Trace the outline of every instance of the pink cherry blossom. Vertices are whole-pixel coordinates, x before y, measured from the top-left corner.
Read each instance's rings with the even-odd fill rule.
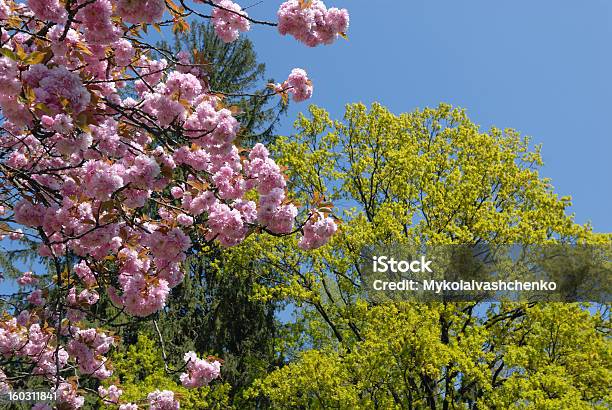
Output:
[[[55,23],[62,24],[67,17],[66,11],[62,4],[57,0],[28,0],[28,5],[36,17],[42,20],[47,20],[51,21]]]
[[[331,237],[337,230],[337,226],[332,217],[326,217],[322,214],[317,212],[318,213],[313,214],[303,228],[303,232],[304,236],[299,241],[298,246],[305,250],[315,249],[324,245],[328,242]]]
[[[82,178],[88,196],[95,199],[104,200],[108,200],[115,191],[124,186],[125,168],[119,164],[109,164],[108,162],[99,160],[95,161],[91,160],[84,164]]]
[[[56,391],[58,403],[64,407],[62,408],[73,409],[79,409],[84,405],[85,399],[83,396],[78,395],[77,391],[74,385],[70,383],[64,382],[59,385]]]
[[[191,103],[193,103],[196,98],[200,96],[203,90],[201,82],[193,75],[189,73],[182,73],[178,71],[173,71],[168,74],[168,78],[162,86],[158,88],[159,92],[168,96],[175,95],[177,99],[184,99]]]
[[[278,30],[283,35],[289,34],[310,47],[314,47],[321,44],[330,44],[334,42],[339,35],[343,34],[348,30],[349,22],[349,17],[347,9],[332,8],[328,10],[323,2],[319,0],[312,0],[306,8],[297,0],[290,0],[282,3],[277,13],[278,19]]]
[[[175,399],[173,391],[163,390],[156,390],[153,392],[148,394],[147,398],[150,406],[150,410],[178,410],[180,407],[179,402]]]
[[[197,388],[208,384],[213,380],[220,376],[221,363],[218,361],[210,361],[198,358],[194,351],[190,351],[184,355],[184,360],[187,364],[186,366],[187,372],[180,375],[181,384],[188,388]]]
[[[312,97],[313,89],[312,82],[308,78],[306,72],[302,69],[296,68],[292,70],[285,84],[288,89],[288,91],[292,96],[294,101],[299,102],[304,101]]]
[[[38,278],[34,277],[32,272],[28,271],[22,274],[22,275],[17,281],[20,286],[32,285],[38,282]]]
[[[24,236],[23,231],[19,228],[14,230],[9,233],[9,239],[14,240],[19,240],[23,238]]]
[[[293,229],[295,219],[298,213],[297,208],[292,204],[285,204],[280,206],[276,209],[270,222],[266,226],[269,230],[275,233],[284,234],[290,233]]]
[[[42,290],[38,289],[34,291],[27,297],[28,301],[34,305],[39,306],[40,306],[44,305],[46,301],[45,300],[42,295]]]
[[[0,368],[0,394],[3,395],[9,392],[11,389],[10,385],[6,382],[7,379],[5,374]]]
[[[0,20],[7,20],[10,15],[10,9],[9,7],[4,0],[0,0]]]
[[[100,333],[95,329],[86,329],[82,330],[77,330],[74,337],[68,344],[67,351],[76,361],[79,367],[79,371],[85,374],[89,374],[99,379],[109,378],[112,373],[106,366],[106,358],[102,355],[106,354],[114,343],[114,339],[108,336],[104,333]]]
[[[209,215],[209,224],[210,232],[206,235],[207,240],[217,239],[223,246],[233,246],[241,242],[244,238],[246,236],[247,230],[242,219],[241,213],[237,209],[232,209],[228,206],[224,204],[218,204],[212,208]]]
[[[55,113],[63,111],[62,100],[67,100],[72,111],[78,114],[86,108],[90,101],[90,94],[84,86],[80,77],[62,66],[56,67],[50,69],[45,66],[39,64],[29,68],[31,69],[23,74],[26,83],[33,88],[37,101],[44,104]]]
[[[117,41],[113,44],[114,55],[115,61],[118,66],[126,66],[130,64],[134,58],[135,54],[135,51],[131,43],[127,40],[122,38]]]
[[[83,22],[84,28],[84,36],[86,40],[92,44],[102,44],[106,45],[118,40],[121,32],[113,23],[111,19],[112,13],[112,3],[108,0],[97,0],[78,11],[77,17]]]
[[[98,388],[98,393],[102,399],[106,402],[114,403],[118,403],[120,397],[123,393],[123,390],[114,385],[111,385],[107,388],[100,386]]]
[[[4,85],[0,91],[0,98],[7,100],[21,91],[21,84],[19,80],[19,70],[16,62],[6,57],[0,57],[0,82]]]
[[[213,176],[213,180],[219,191],[220,197],[224,199],[237,199],[243,196],[245,192],[245,182],[241,175],[234,172],[232,168],[224,164]]]
[[[122,17],[125,22],[136,24],[141,23],[154,23],[160,21],[165,11],[165,3],[161,0],[119,0],[117,3],[117,13]]]
[[[180,214],[176,216],[178,217],[176,218],[178,223],[183,226],[189,226],[193,225],[194,221],[193,217],[190,216],[183,213]]]
[[[212,19],[216,34],[226,43],[235,41],[239,36],[240,32],[247,32],[250,28],[250,22],[244,17],[247,17],[247,13],[237,4],[229,0],[215,0],[216,7],[213,8]]]

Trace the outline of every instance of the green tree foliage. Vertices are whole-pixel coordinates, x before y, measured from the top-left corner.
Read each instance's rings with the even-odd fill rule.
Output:
[[[34,270],[34,266],[43,266],[44,259],[39,256],[37,250],[37,244],[26,236],[16,240],[5,240],[0,246],[0,280],[7,278],[16,279],[22,275],[24,268]],[[11,231],[11,228],[4,222],[2,217],[0,217],[0,227],[7,231]]]
[[[159,327],[168,350],[169,356],[180,357],[186,351],[193,350],[203,355],[213,354],[223,358],[222,373],[224,380],[232,386],[230,394],[231,403],[237,408],[245,408],[262,404],[267,400],[260,398],[246,402],[242,401],[242,391],[252,384],[253,380],[266,374],[278,361],[274,346],[278,326],[275,313],[279,305],[276,301],[261,301],[253,298],[255,286],[267,286],[265,282],[255,274],[256,270],[252,260],[242,259],[232,262],[228,261],[228,251],[205,249],[202,254],[190,257],[186,264],[188,274],[182,284],[172,291],[167,307],[159,319]],[[240,255],[240,249],[234,249],[232,253]]]
[[[343,121],[332,121],[324,110],[311,106],[309,117],[301,116],[296,122],[297,136],[277,140],[276,149],[290,173],[290,181],[299,202],[320,202],[322,194],[340,206],[341,231],[327,247],[305,254],[296,249],[294,239],[252,238],[240,257],[259,260],[259,274],[283,272],[274,287],[259,287],[258,298],[290,300],[302,308],[302,319],[296,324],[297,332],[279,349],[290,361],[255,383],[246,396],[267,397],[274,408],[405,409],[557,409],[610,408],[612,385],[612,345],[609,339],[609,314],[575,304],[494,303],[420,303],[399,302],[375,304],[364,297],[360,273],[361,249],[372,244],[413,243],[429,244],[590,243],[609,244],[609,235],[594,234],[589,226],[577,225],[566,212],[571,198],[556,196],[549,181],[537,173],[542,163],[539,147],[531,148],[528,139],[509,129],[482,131],[459,109],[446,105],[396,116],[376,103],[369,110],[362,104],[348,105]]]

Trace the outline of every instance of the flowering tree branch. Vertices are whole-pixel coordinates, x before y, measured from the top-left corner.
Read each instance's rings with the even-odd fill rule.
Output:
[[[274,26],[310,46],[332,43],[349,26],[347,10],[328,9],[319,1],[287,1],[280,6],[277,24],[253,19],[237,4],[227,0],[200,2],[211,7],[211,16],[204,15],[182,0],[179,6],[168,0],[28,0],[26,5],[0,0],[0,179],[0,236],[13,240],[27,239],[36,243],[40,257],[46,259],[53,272],[24,272],[18,280],[21,290],[3,302],[4,317],[0,319],[0,353],[5,357],[0,375],[0,393],[10,390],[13,382],[34,377],[44,380],[57,395],[59,408],[76,409],[84,405],[80,378],[109,379],[113,370],[106,355],[118,346],[112,331],[87,324],[94,322],[106,327],[124,326],[126,315],[134,320],[152,319],[164,306],[170,290],[184,280],[183,263],[188,253],[215,242],[224,247],[236,246],[254,232],[282,236],[302,233],[298,244],[306,250],[324,245],[336,231],[336,224],[328,209],[317,204],[301,211],[288,197],[284,173],[261,143],[246,151],[235,144],[241,126],[232,107],[225,107],[226,93],[209,90],[205,63],[195,54],[184,51],[174,55],[141,39],[149,27],[183,32],[188,30],[187,16],[211,18],[217,35],[225,42],[233,41],[252,24]],[[200,360],[193,351],[185,354],[180,381],[187,388],[198,388],[219,377],[222,361],[212,357]],[[303,69],[294,69],[284,83],[270,85],[270,94],[301,102],[311,97],[314,87]],[[151,409],[179,408],[172,391],[154,391],[145,398]],[[101,402],[118,404],[121,410],[136,410],[135,403],[120,403],[121,389],[115,385],[97,390]],[[107,318],[93,309],[103,295],[118,309]],[[157,322],[152,322],[159,336],[167,369],[168,360]]]

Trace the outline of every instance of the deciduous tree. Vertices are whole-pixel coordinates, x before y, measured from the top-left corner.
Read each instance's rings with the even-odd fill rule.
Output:
[[[285,273],[279,285],[260,289],[260,298],[292,300],[303,314],[295,337],[286,339],[284,351],[290,361],[254,385],[249,394],[269,397],[273,408],[386,408],[408,409],[605,408],[610,405],[612,343],[609,339],[609,315],[604,308],[600,314],[579,304],[395,302],[378,304],[368,298],[362,275],[363,249],[378,244],[508,244],[585,243],[609,245],[609,236],[595,234],[588,225],[577,225],[567,213],[570,197],[557,197],[549,181],[539,175],[540,150],[514,130],[481,130],[463,111],[445,104],[396,116],[380,105],[348,104],[343,120],[332,121],[325,110],[311,106],[309,116],[299,116],[294,137],[278,139],[276,147],[289,170],[289,184],[298,200],[318,197],[323,210],[329,200],[341,205],[343,224],[331,243],[311,253],[297,251],[293,240],[249,239],[248,250],[264,265]]]

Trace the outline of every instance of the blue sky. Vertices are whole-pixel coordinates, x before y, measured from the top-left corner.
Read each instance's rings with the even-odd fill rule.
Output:
[[[341,117],[346,102],[380,102],[397,113],[446,102],[466,108],[471,119],[486,129],[491,126],[514,128],[532,137],[535,143],[543,143],[544,175],[551,178],[557,194],[572,195],[577,222],[592,221],[596,231],[612,233],[612,192],[610,181],[612,174],[612,139],[608,118],[612,118],[612,0],[522,0],[504,1],[478,0],[325,0],[326,5],[349,8],[351,16],[349,40],[311,49],[288,37],[280,37],[275,29],[255,25],[248,36],[254,41],[259,60],[267,64],[268,74],[278,80],[284,79],[293,67],[304,67],[315,82],[315,94],[311,102],[326,108],[336,117]],[[273,20],[280,1],[265,0],[247,10],[252,17]],[[279,130],[288,135],[297,112],[306,110],[307,106],[303,103],[294,105]]]

